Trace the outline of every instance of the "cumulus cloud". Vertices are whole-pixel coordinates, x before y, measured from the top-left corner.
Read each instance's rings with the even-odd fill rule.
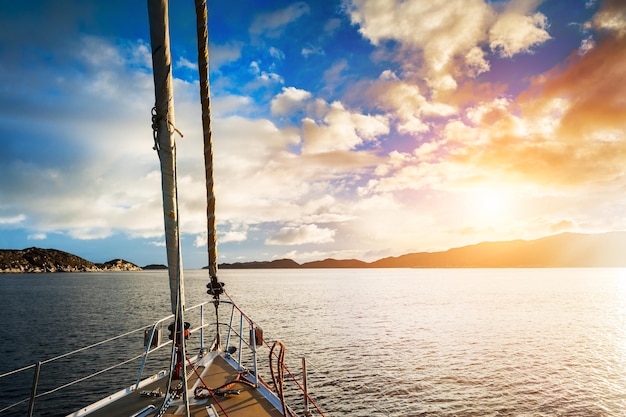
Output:
[[[393,151],[376,169],[372,178],[358,189],[363,199],[394,195],[400,207],[416,203],[415,198],[422,199],[417,207],[429,207],[434,224],[450,224],[449,237],[491,236],[495,239],[512,234],[532,238],[543,234],[574,230],[602,230],[604,223],[615,211],[608,206],[624,207],[625,199],[605,199],[614,191],[626,187],[623,166],[626,155],[626,143],[623,98],[626,93],[623,75],[626,71],[626,41],[617,30],[607,30],[582,54],[574,50],[566,61],[551,70],[532,79],[529,88],[518,97],[482,94],[470,107],[459,106],[437,121],[437,128],[429,131],[428,139],[418,143],[413,151]],[[388,109],[398,108],[399,121],[414,119],[428,126],[429,119],[422,110],[432,103],[418,87],[387,75],[374,83],[371,92],[385,100]],[[466,219],[454,218],[448,204],[465,200]],[[507,210],[489,217],[479,215],[498,208],[498,198],[509,201]],[[402,113],[402,103],[411,102],[413,111]],[[481,208],[474,196],[483,195],[482,202],[492,204]],[[425,222],[424,230],[431,226]]]
[[[34,233],[36,234],[32,234],[28,235],[27,239],[30,240],[43,240],[47,239],[47,234],[43,233]]]
[[[429,117],[444,117],[453,115],[457,111],[453,106],[438,102],[430,101],[424,96],[417,85],[405,82],[393,77],[391,73],[386,72],[381,75],[381,80],[373,84],[369,89],[369,93],[378,99],[381,107],[394,115],[398,120],[398,131],[402,133],[418,134],[428,131],[429,127],[426,119]]]
[[[241,57],[243,45],[242,42],[233,41],[228,43],[219,45],[211,43],[209,47],[210,53],[210,63],[212,70],[218,71],[223,65],[237,61]]]
[[[187,59],[183,57],[182,57],[176,62],[175,67],[178,68],[184,68],[193,70],[197,70],[197,63],[192,62]]]
[[[626,85],[620,81],[626,71],[626,40],[622,38],[608,39],[582,56],[574,52],[565,66],[561,66],[534,79],[530,88],[515,101],[499,98],[479,103],[465,110],[462,118],[454,118],[446,122],[436,138],[417,147],[413,155],[405,153],[392,155],[385,167],[376,171],[384,177],[369,183],[369,191],[408,189],[421,186],[431,188],[451,187],[471,181],[484,181],[492,177],[513,184],[530,184],[547,190],[554,187],[610,184],[623,177],[623,161],[626,156],[626,123],[623,117],[623,98],[626,93]]]
[[[269,55],[276,60],[281,61],[279,60],[284,60],[285,56],[284,52],[279,49],[275,47],[270,47],[268,51]]]
[[[419,145],[413,153],[393,153],[387,163],[376,169],[381,178],[371,180],[361,191],[367,193],[416,189],[421,187],[438,189],[495,177],[515,183],[527,182],[548,187],[567,184],[595,184],[613,181],[621,175],[620,161],[626,154],[622,98],[626,92],[620,78],[626,71],[626,46],[620,34],[619,14],[615,9],[615,2],[606,2],[593,20],[599,28],[611,27],[614,37],[605,37],[601,43],[586,49],[584,56],[574,53],[565,64],[534,79],[530,88],[515,101],[498,97],[478,103],[464,110],[442,103],[438,104],[415,84],[397,78],[389,71],[368,90],[398,117],[398,131],[415,135],[429,131],[429,117],[446,117],[450,119],[433,132],[430,140]],[[509,2],[500,13],[479,8],[480,2],[470,2],[467,7],[476,7],[492,17],[483,31],[469,33],[477,34],[469,44],[447,40],[457,46],[456,53],[490,40],[491,46],[506,57],[525,52],[549,39],[545,16],[532,12],[537,2]],[[396,12],[401,9],[405,15],[421,16],[444,11],[446,6],[382,3],[363,1],[353,1],[353,19],[361,24],[361,32],[375,43],[389,38],[426,48],[427,35],[410,34],[399,24],[397,30],[385,29],[379,20],[392,17],[401,18]],[[607,10],[612,10],[612,24],[606,24]],[[477,66],[484,55],[475,49]]]
[[[218,240],[222,243],[235,242],[242,242],[246,240],[247,238],[247,232],[245,231],[230,231],[220,235],[220,240]]]
[[[277,37],[311,10],[301,1],[276,12],[257,16],[250,27],[253,48],[235,41],[212,47],[211,64],[220,80],[212,106],[219,241],[298,246],[290,257],[341,254],[357,257],[396,255],[401,251],[448,248],[461,238],[466,242],[481,231],[483,238],[602,226],[605,217],[618,218],[626,202],[606,198],[599,190],[626,188],[622,166],[626,156],[623,115],[625,59],[623,1],[605,1],[587,25],[586,42],[561,65],[532,80],[525,94],[512,96],[507,85],[488,85],[485,81],[496,61],[534,52],[550,38],[550,21],[538,11],[538,1],[451,0],[446,2],[346,0],[349,17],[370,45],[365,48],[376,66],[368,67],[368,81],[352,84],[363,68],[357,44],[354,61],[342,55],[331,62],[327,36],[340,28],[341,19],[329,19],[319,38],[299,43],[295,50],[324,57],[325,72],[316,71],[319,97],[304,87],[282,87],[292,74],[273,64],[285,59],[304,60],[302,56],[286,56]],[[17,204],[0,208],[0,228],[31,228],[31,238],[62,235],[86,240],[119,235],[152,239],[152,245],[163,246],[159,162],[152,148],[149,109],[154,99],[148,46],[143,42],[116,43],[96,36],[75,38],[63,44],[63,57],[54,61],[56,66],[68,61],[80,64],[56,73],[54,65],[34,65],[21,72],[3,71],[5,84],[13,86],[3,97],[2,127],[23,132],[0,157],[0,173],[11,180],[0,184],[2,198]],[[175,77],[176,126],[186,135],[178,143],[181,218],[184,238],[204,247],[206,222],[200,117],[196,84]],[[482,213],[469,214],[478,195],[497,206],[497,197],[528,196],[527,219],[497,223]],[[220,78],[220,68],[237,61],[243,63],[236,72]],[[0,37],[27,38],[16,24]],[[375,253],[340,251],[359,246],[377,249]],[[51,144],[57,149],[72,149],[50,160]],[[44,77],[31,76],[36,67],[52,71]],[[1,70],[17,65],[17,60],[5,59]],[[181,68],[191,67],[189,56],[178,61]],[[590,201],[594,203],[586,216],[580,214]],[[53,43],[34,33],[38,41]],[[267,119],[268,109],[278,121]]]
[[[465,54],[464,58],[465,62],[465,66],[464,70],[470,77],[474,78],[481,74],[490,70],[490,65],[485,56],[485,52],[480,48],[476,46],[472,48]]]
[[[73,150],[54,159],[43,158],[44,163],[36,162],[32,154],[2,154],[0,168],[4,176],[13,180],[1,184],[3,197],[20,203],[1,212],[3,227],[25,227],[43,234],[53,233],[84,240],[117,236],[152,238],[151,245],[162,246],[163,224],[157,154],[152,149],[152,132],[150,128],[150,106],[154,99],[152,77],[147,68],[137,65],[144,60],[138,55],[149,53],[143,44],[115,46],[100,38],[80,43],[86,47],[101,46],[113,62],[98,59],[78,48],[75,53],[86,62],[81,79],[54,78],[57,96],[53,102],[37,101],[39,108],[31,109],[30,103],[42,86],[31,83],[30,88],[11,90],[12,112],[0,115],[1,120],[28,126],[29,145],[54,143],[56,148]],[[213,138],[216,156],[215,169],[220,242],[240,242],[247,239],[251,230],[265,224],[288,222],[293,229],[278,235],[285,245],[298,229],[301,237],[293,242],[323,242],[332,239],[334,228],[312,226],[300,228],[301,224],[340,224],[353,220],[348,207],[341,201],[330,200],[325,196],[352,188],[368,170],[372,170],[381,160],[370,151],[353,151],[362,142],[374,143],[377,136],[388,131],[387,122],[382,118],[349,111],[339,104],[331,105],[321,100],[313,100],[306,91],[288,88],[276,97],[276,111],[286,111],[290,104],[306,103],[312,119],[331,132],[349,131],[356,142],[341,146],[342,152],[330,145],[321,153],[301,153],[305,140],[299,127],[280,127],[267,119],[242,117],[233,114],[256,112],[255,105],[250,97],[242,95],[222,95],[214,99]],[[183,132],[185,138],[177,138],[182,234],[198,236],[195,243],[201,245],[206,228],[205,197],[201,152],[203,147],[196,84],[175,78],[176,127]],[[19,109],[30,109],[39,115],[37,124],[24,124],[27,113]],[[322,152],[323,134],[314,132],[318,150]],[[79,110],[74,106],[77,102],[84,103]],[[39,136],[47,139],[38,143]]]
[[[315,46],[311,44],[307,44],[307,46],[303,47],[301,51],[302,55],[306,57],[308,57],[312,55],[324,55],[325,53],[323,49],[319,46]]]
[[[224,232],[218,230],[218,243],[223,244],[233,242],[244,242],[247,238],[247,230],[236,230],[232,229]],[[207,232],[203,232],[196,235],[195,237],[193,246],[200,248],[207,248]]]
[[[314,224],[308,224],[295,227],[282,227],[276,235],[266,240],[265,243],[269,245],[299,245],[311,243],[316,243],[316,244],[333,242],[335,230],[327,228],[322,228]]]
[[[598,30],[612,32],[617,38],[622,38],[626,36],[626,4],[620,0],[606,0],[602,2],[600,9],[593,18],[589,25]]]
[[[453,90],[457,88],[459,79],[476,76],[488,70],[490,65],[484,50],[490,47],[506,57],[511,57],[519,53],[527,53],[550,38],[546,29],[548,24],[545,15],[531,10],[537,5],[536,1],[510,1],[501,13],[494,6],[483,0],[455,0],[443,2],[411,2],[392,0],[383,2],[372,0],[350,0],[347,7],[352,23],[358,25],[360,33],[375,45],[379,45],[386,40],[392,40],[398,43],[398,60],[404,63],[405,70],[413,72],[417,61],[406,59],[418,52],[422,59],[417,65],[422,75],[434,90]]]
[[[0,225],[12,225],[22,223],[26,218],[25,214],[21,214],[17,215],[8,217],[0,217]]]
[[[343,74],[349,67],[348,61],[344,59],[340,59],[331,66],[331,67],[324,71],[323,77],[326,89],[332,90],[337,86],[342,84],[344,81]]]
[[[74,39],[73,60],[81,63],[81,75],[76,77],[46,76],[48,87],[44,88],[37,83],[38,77],[27,77],[28,82],[18,81],[20,86],[8,95],[19,115],[16,120],[29,118],[32,111],[46,115],[23,131],[28,136],[5,156],[7,160],[0,169],[6,178],[12,178],[11,182],[2,184],[2,195],[16,202],[13,210],[24,216],[22,227],[43,233],[56,232],[80,239],[93,239],[111,236],[121,229],[131,236],[160,236],[162,232],[162,217],[159,213],[160,198],[159,189],[160,177],[147,175],[158,167],[158,159],[153,149],[149,110],[153,97],[152,76],[142,64],[149,52],[143,43],[115,45],[104,39],[93,37]],[[44,91],[55,90],[54,99],[50,101]],[[31,97],[37,97],[38,106],[31,107]],[[41,148],[43,152],[26,152],[30,148]],[[53,68],[61,73],[68,68]],[[71,149],[71,152],[58,152],[59,149]],[[185,123],[181,120],[181,129],[185,130]],[[96,51],[102,51],[102,56],[97,56]],[[3,118],[3,126],[8,126]]]
[[[251,73],[255,75],[258,81],[262,83],[277,83],[281,84],[284,83],[284,79],[278,74],[274,72],[270,71],[263,70],[258,62],[254,61],[251,62],[249,67]]]
[[[338,151],[346,151],[353,150],[365,142],[372,142],[379,136],[389,132],[388,122],[384,116],[372,116],[346,110],[340,102],[334,102],[329,105],[326,113],[319,123],[310,118],[305,118],[302,123],[303,137],[303,144],[302,151],[306,154],[311,154]]]
[[[227,224],[238,225],[234,230],[243,230],[241,225],[251,225],[267,222],[287,221],[293,224],[306,219],[317,221],[333,221],[341,213],[330,204],[311,204],[321,196],[325,196],[336,186],[335,181],[344,181],[348,187],[364,170],[376,165],[380,159],[367,152],[329,152],[322,154],[297,154],[301,142],[300,131],[293,128],[280,128],[267,120],[251,120],[240,117],[228,117],[215,124],[215,151],[220,157],[216,165],[216,191],[218,198],[218,218]],[[196,197],[199,211],[204,199]]]
[[[517,54],[530,52],[533,46],[543,43],[551,37],[546,30],[547,26],[547,21],[545,16],[539,13],[530,16],[510,15],[501,17],[489,32],[490,44],[491,49],[498,52],[505,57],[510,58]]]
[[[596,44],[593,38],[594,37],[589,36],[588,37],[582,40],[579,49],[579,54],[582,55],[586,54],[589,51],[594,48]]]
[[[301,107],[305,101],[309,100],[313,96],[310,92],[292,87],[284,87],[281,93],[276,96],[271,102],[271,112],[275,115],[283,115]]]

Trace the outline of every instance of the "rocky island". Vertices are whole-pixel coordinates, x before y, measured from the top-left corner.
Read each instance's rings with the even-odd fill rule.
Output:
[[[103,263],[94,263],[72,254],[54,249],[45,249],[33,247],[22,250],[0,250],[0,273],[27,273],[50,272],[89,272],[112,271],[135,271],[142,270],[142,268],[134,264],[122,259],[116,259]]]

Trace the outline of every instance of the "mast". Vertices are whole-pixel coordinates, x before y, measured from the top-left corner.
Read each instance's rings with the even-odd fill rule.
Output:
[[[185,415],[189,417],[185,360],[186,356],[184,335],[185,329],[184,314],[185,306],[182,258],[180,249],[177,183],[175,128],[172,77],[168,16],[168,0],[148,0],[148,6],[155,92],[155,106],[152,112],[152,125],[154,132],[155,149],[158,153],[161,167],[163,207],[170,290],[171,309],[176,318],[172,328],[172,339],[171,369],[166,398],[161,410],[161,414],[166,410],[172,398],[170,392],[172,379],[179,377],[182,381]]]

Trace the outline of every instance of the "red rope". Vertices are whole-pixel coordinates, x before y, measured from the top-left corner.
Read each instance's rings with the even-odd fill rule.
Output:
[[[215,395],[212,389],[208,387],[208,386],[201,377],[196,368],[193,364],[188,357],[186,357],[187,361],[202,384],[209,392],[212,398],[226,417],[230,417],[226,411],[222,406],[220,402]]]

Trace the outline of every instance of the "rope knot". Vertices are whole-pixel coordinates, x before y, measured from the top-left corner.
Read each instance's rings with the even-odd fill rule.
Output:
[[[160,148],[158,141],[158,135],[157,135],[159,127],[159,121],[167,119],[163,115],[159,115],[157,111],[156,104],[151,111],[151,125],[153,132],[153,137],[155,144],[153,149],[159,152]],[[168,126],[172,128],[174,132],[176,132],[182,139],[184,136],[181,131],[176,128],[174,124],[167,120]]]

